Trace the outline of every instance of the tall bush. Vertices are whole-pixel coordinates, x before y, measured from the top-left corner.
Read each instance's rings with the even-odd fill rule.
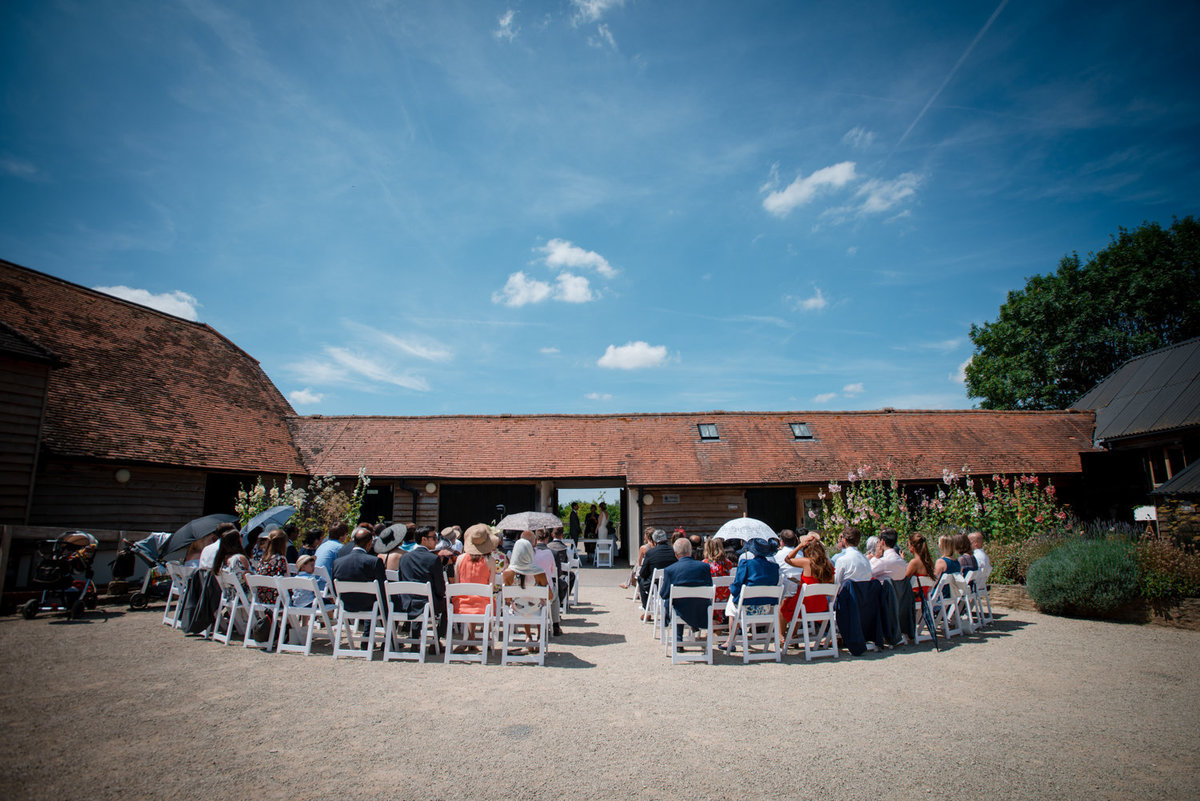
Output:
[[[1039,608],[1048,613],[1106,617],[1111,615],[1138,595],[1138,567],[1134,544],[1124,540],[1076,540],[1067,543],[1034,563],[1028,570],[1026,589]]]

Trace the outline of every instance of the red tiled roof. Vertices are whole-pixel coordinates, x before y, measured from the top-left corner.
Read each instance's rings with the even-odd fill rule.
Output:
[[[135,461],[213,469],[300,473],[304,470],[285,421],[294,411],[252,358],[210,327],[168,315],[0,260],[0,319],[64,359],[67,365],[51,373],[43,443],[51,452],[65,456]]]
[[[966,464],[976,476],[997,473],[1079,473],[1081,452],[1092,450],[1093,414],[1086,412],[1010,412],[971,410],[961,411],[783,412],[757,413],[720,412],[589,416],[573,415],[397,417],[297,417],[290,420],[294,437],[311,474],[354,475],[362,465],[373,476],[437,477],[449,479],[624,478],[633,486],[820,482],[840,478],[865,463],[878,467],[890,464],[898,479],[940,479],[944,468],[957,472]],[[717,424],[720,441],[701,442],[696,424],[708,422]],[[807,422],[814,440],[795,441],[788,423]]]

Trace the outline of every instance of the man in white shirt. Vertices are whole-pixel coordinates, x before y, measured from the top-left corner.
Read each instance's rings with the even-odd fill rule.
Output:
[[[205,546],[201,551],[198,562],[198,568],[205,570],[212,570],[218,550],[219,550],[221,537],[226,533],[230,531],[237,531],[236,526],[230,523],[221,523],[211,535],[212,539],[211,543]]]
[[[861,533],[859,529],[852,526],[847,526],[838,541],[842,549],[841,554],[835,565],[835,583],[841,584],[847,581],[867,581],[872,579],[872,571],[870,562],[857,548],[861,538]]]
[[[886,528],[879,533],[879,555],[871,557],[872,578],[881,579],[904,580],[907,570],[907,563],[897,549],[898,534],[894,529]]]
[[[982,571],[991,571],[991,561],[983,549],[984,540],[982,534],[978,531],[969,533],[968,537],[973,550],[973,554],[977,563],[978,569]]]
[[[535,542],[533,562],[545,572],[550,590],[550,613],[552,625],[552,635],[561,637],[561,611],[557,601],[559,588],[557,578],[558,569],[554,551],[549,548],[551,538],[549,530],[538,530],[534,536],[532,532],[522,532],[523,538],[527,533],[532,535]]]

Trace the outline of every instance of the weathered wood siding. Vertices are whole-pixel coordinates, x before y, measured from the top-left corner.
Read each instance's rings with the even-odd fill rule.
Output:
[[[38,437],[43,415],[47,385],[50,368],[46,365],[0,356],[0,523],[25,524],[38,447]]]
[[[117,483],[113,473],[123,465],[67,462],[50,457],[39,468],[30,525],[115,529],[131,529],[153,531],[173,531],[192,519],[203,515],[206,474],[198,470],[137,465],[128,465],[132,478],[125,484]]]
[[[698,533],[704,536],[711,535],[724,523],[733,518],[741,516],[746,508],[745,490],[741,488],[714,487],[697,489],[648,488],[642,491],[651,493],[656,498],[652,505],[642,507],[642,525],[663,529],[669,532],[681,525],[689,534]],[[679,495],[679,503],[666,503],[665,496]]]
[[[413,493],[410,488],[423,487],[424,481],[419,482],[413,481],[402,486],[397,482],[394,489],[393,498],[393,522],[412,522],[419,526],[437,526],[439,514],[439,494],[429,495],[422,490],[417,493],[415,508]]]

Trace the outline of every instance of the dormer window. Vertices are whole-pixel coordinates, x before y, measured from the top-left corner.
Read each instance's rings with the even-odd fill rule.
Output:
[[[813,436],[807,424],[802,422],[794,422],[789,424],[795,440],[812,440]]]
[[[717,425],[709,423],[698,424],[698,429],[701,441],[715,441],[719,440],[719,435]]]

